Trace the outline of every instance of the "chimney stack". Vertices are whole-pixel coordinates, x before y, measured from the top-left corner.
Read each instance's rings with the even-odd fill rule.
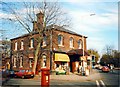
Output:
[[[37,31],[37,21],[33,21],[33,31]]]
[[[33,31],[37,31],[37,29],[39,29],[43,28],[43,25],[44,15],[40,10],[40,13],[36,14],[37,18],[37,21],[34,21],[33,24]]]
[[[40,10],[40,13],[37,14],[37,22],[39,26],[39,28],[43,27],[44,15]]]

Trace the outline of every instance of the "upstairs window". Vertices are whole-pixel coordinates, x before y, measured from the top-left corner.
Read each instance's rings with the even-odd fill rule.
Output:
[[[78,40],[78,49],[82,49],[82,41],[80,40]]]
[[[74,41],[72,37],[70,39],[70,48],[73,48],[73,43]]]
[[[15,42],[15,50],[17,50],[17,42]]]
[[[33,48],[34,46],[34,38],[31,38],[30,43],[30,48]]]
[[[13,62],[13,67],[16,67],[16,61],[17,61],[16,57],[14,57]]]
[[[29,67],[32,68],[33,66],[33,58],[29,58]]]
[[[25,49],[24,48],[24,44],[22,39],[21,44],[21,50]]]
[[[23,57],[20,57],[20,67],[23,67]]]
[[[42,68],[46,68],[46,55],[43,55],[42,58],[43,59]]]
[[[58,35],[58,45],[61,46],[63,45],[63,36],[62,35]]]
[[[46,46],[47,45],[47,41],[46,43],[47,39],[48,38],[44,37],[43,40],[42,46]]]

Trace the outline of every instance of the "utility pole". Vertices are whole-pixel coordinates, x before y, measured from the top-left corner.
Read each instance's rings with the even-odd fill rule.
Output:
[[[53,57],[52,54],[53,56],[52,45],[52,30],[51,28],[50,35],[50,71],[52,71],[53,65]]]

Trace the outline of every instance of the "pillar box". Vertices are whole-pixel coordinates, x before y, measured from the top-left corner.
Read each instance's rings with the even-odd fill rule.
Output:
[[[50,69],[46,68],[42,68],[41,71],[41,86],[49,87],[50,83]]]

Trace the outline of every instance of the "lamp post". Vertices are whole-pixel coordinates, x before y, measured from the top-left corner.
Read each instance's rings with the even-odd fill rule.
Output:
[[[84,56],[84,36],[82,36],[83,48],[83,58]]]
[[[82,66],[84,69],[85,72],[85,67],[88,65],[84,65],[87,64],[87,63],[84,64],[85,57],[84,49],[85,51],[84,44],[85,44],[84,41],[84,36],[82,36],[82,37],[83,49],[82,47],[83,51],[83,55],[82,58],[83,56],[82,61]],[[94,13],[92,13],[88,16],[93,16],[97,14]]]
[[[82,44],[83,48],[82,46],[83,51],[83,55],[81,61],[82,59],[81,63],[82,61],[82,75],[84,75],[84,36],[82,36],[82,42],[83,46]]]

